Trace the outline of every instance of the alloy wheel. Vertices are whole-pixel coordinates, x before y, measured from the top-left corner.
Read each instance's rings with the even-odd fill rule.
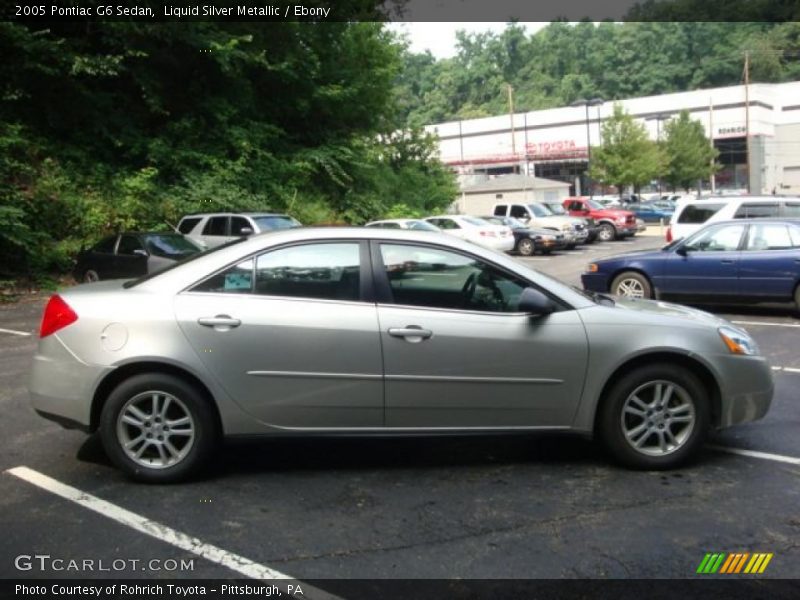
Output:
[[[657,380],[644,383],[635,389],[624,402],[620,418],[625,441],[636,451],[649,456],[663,456],[671,454],[683,446],[691,435],[696,423],[695,405],[690,395],[684,388],[673,382],[665,380]]]
[[[644,287],[639,280],[632,278],[627,278],[620,281],[617,285],[615,293],[620,296],[632,298],[645,298],[645,293]]]

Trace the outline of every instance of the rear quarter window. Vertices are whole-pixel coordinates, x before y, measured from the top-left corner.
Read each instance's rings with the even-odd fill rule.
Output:
[[[726,205],[721,204],[687,204],[679,216],[677,222],[685,224],[700,224],[704,223]]]
[[[183,234],[187,234],[191,232],[198,223],[200,222],[201,218],[197,217],[198,218],[186,218],[181,221],[178,226],[178,230]]]
[[[733,218],[766,218],[778,216],[779,209],[778,202],[773,203],[743,203],[736,211]]]

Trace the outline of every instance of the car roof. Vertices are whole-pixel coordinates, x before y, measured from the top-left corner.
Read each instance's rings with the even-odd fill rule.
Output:
[[[238,216],[261,217],[273,217],[271,216],[289,217],[289,215],[285,213],[265,212],[206,212],[202,213],[194,213],[189,215],[185,215],[181,220],[189,218],[213,217],[224,216]]]
[[[678,201],[678,205],[685,205],[690,203],[711,204],[722,202],[731,202],[735,201],[748,202],[775,202],[783,200],[800,200],[800,196],[774,195],[718,195],[716,196],[704,196],[699,198],[688,196],[681,197]]]
[[[757,218],[745,218],[729,219],[712,222],[706,222],[703,226],[713,226],[731,224],[757,224],[761,225],[766,224],[790,224],[800,226],[800,217],[769,217]]]

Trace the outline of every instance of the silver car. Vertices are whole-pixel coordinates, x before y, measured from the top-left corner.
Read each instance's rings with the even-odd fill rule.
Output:
[[[438,233],[359,228],[290,229],[254,236],[199,255],[160,273],[135,280],[83,284],[53,296],[45,309],[30,381],[32,404],[41,415],[71,427],[100,432],[105,449],[115,464],[139,480],[158,482],[184,478],[204,466],[224,435],[360,434],[562,430],[598,436],[616,459],[634,468],[674,468],[697,451],[709,430],[759,419],[768,411],[774,387],[770,367],[746,332],[710,314],[662,302],[590,296],[493,251]]]

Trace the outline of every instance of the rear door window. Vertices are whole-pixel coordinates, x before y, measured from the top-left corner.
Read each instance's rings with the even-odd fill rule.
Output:
[[[133,255],[136,250],[145,250],[138,238],[132,235],[123,235],[120,240],[117,253],[121,255]]]
[[[494,215],[501,216],[505,216],[507,211],[507,205],[501,204],[495,206]]]
[[[754,251],[783,250],[792,249],[793,245],[788,229],[785,225],[779,224],[751,225],[749,230],[746,250]]]
[[[94,247],[93,251],[98,253],[102,253],[113,254],[117,239],[117,235],[105,238],[101,241]]]
[[[191,232],[201,219],[200,217],[192,218],[186,218],[181,221],[178,226],[178,230],[183,234],[187,234]]]
[[[725,205],[721,203],[719,204],[688,204],[680,214],[677,222],[684,224],[700,224],[704,223],[721,209]]]
[[[527,209],[524,206],[518,205],[512,205],[510,213],[510,216],[514,218],[525,218],[529,217]]]
[[[777,202],[773,203],[743,203],[737,210],[734,215],[734,218],[766,218],[778,216],[779,206]]]

